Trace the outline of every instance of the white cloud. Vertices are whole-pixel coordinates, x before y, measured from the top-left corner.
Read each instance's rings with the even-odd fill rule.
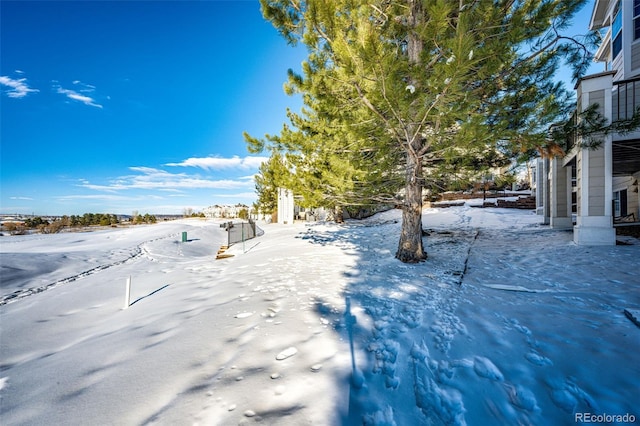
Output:
[[[251,168],[257,168],[264,162],[268,161],[268,157],[256,156],[251,157],[251,156],[242,158],[238,156],[234,156],[230,158],[214,157],[195,157],[189,158],[179,163],[168,163],[164,166],[181,167],[197,167],[209,170],[213,169],[216,170],[234,168],[248,169]]]
[[[77,92],[84,93],[90,93],[94,91],[96,87],[93,85],[88,84],[84,83],[79,80],[76,80],[72,82],[72,84],[80,86],[80,87]]]
[[[7,76],[0,76],[0,84],[9,88],[6,92],[7,96],[11,98],[22,98],[26,96],[30,93],[40,92],[36,89],[30,88],[26,82],[27,78],[13,79]]]
[[[93,190],[110,192],[114,192],[126,190],[154,190],[175,192],[179,190],[208,189],[236,189],[251,188],[253,182],[245,180],[222,179],[218,180],[208,179],[183,173],[170,173],[163,170],[147,167],[130,167],[130,170],[139,174],[119,177],[104,185],[96,184],[92,184],[86,180],[81,180],[78,186]]]
[[[76,91],[62,88],[63,87],[57,87],[57,93],[67,96],[67,98],[84,103],[86,105],[95,107],[99,108],[103,108],[103,106],[97,103],[92,97],[84,95]],[[90,92],[93,90],[84,89],[83,92]]]
[[[34,199],[29,197],[15,196],[11,196],[13,197],[8,197],[12,200],[32,200]]]
[[[140,197],[130,197],[117,195],[99,194],[91,194],[89,195],[77,195],[59,196],[57,197],[59,201],[78,200],[93,200],[116,201],[127,201],[136,200]]]

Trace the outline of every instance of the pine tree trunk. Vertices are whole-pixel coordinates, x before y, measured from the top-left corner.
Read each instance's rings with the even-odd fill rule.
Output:
[[[396,258],[405,263],[417,263],[423,261],[427,258],[427,254],[423,247],[422,236],[422,197],[423,173],[421,160],[416,154],[421,148],[420,136],[417,134],[413,124],[409,124],[407,133],[413,136],[413,140],[407,141],[406,150],[406,172],[405,197],[403,206],[402,227]],[[408,36],[408,56],[411,63],[418,64],[423,47],[422,41],[417,32],[410,30]],[[410,29],[417,28],[422,18],[422,9],[420,0],[410,0],[408,25]],[[413,79],[409,79],[411,84],[415,83]]]
[[[334,211],[334,219],[336,223],[344,223],[344,215],[342,206],[336,205]]]
[[[410,153],[407,154],[406,174],[405,197],[403,208],[401,233],[396,258],[405,263],[417,263],[423,261],[427,258],[427,254],[423,247],[422,236],[422,167],[421,162]]]

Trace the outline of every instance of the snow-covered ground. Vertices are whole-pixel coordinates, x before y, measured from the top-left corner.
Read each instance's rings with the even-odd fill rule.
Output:
[[[402,425],[575,424],[576,414],[632,415],[640,423],[640,328],[626,318],[622,310],[640,308],[640,244],[582,248],[573,244],[570,232],[549,230],[531,211],[463,207],[424,210],[428,261],[414,266],[394,260],[401,214],[396,210],[342,225],[328,224],[262,225],[264,236],[231,247],[231,259],[213,260],[226,235],[215,221],[183,220],[148,226],[80,234],[38,235],[0,238],[1,296],[18,295],[0,307],[0,421],[3,425],[38,424],[81,425],[92,424],[225,425],[257,423],[273,425]],[[131,307],[123,310],[126,279],[132,280]],[[180,242],[182,232],[187,230],[189,242]]]

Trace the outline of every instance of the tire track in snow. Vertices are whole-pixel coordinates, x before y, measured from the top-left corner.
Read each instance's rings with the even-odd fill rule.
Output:
[[[143,242],[134,247],[132,252],[126,258],[111,263],[99,265],[74,275],[57,280],[51,283],[39,286],[18,290],[3,296],[0,302],[0,306],[6,305],[33,295],[38,294],[61,285],[69,283],[94,274],[112,267],[121,265],[136,259],[147,253],[143,246],[152,242],[177,236],[177,234],[170,235],[149,240]]]
[[[458,285],[462,285],[463,280],[468,268],[468,262],[470,257],[471,251],[475,242],[478,238],[480,233],[480,229],[476,229],[474,237],[471,243],[468,248],[466,256],[464,263],[464,267],[459,280]]]

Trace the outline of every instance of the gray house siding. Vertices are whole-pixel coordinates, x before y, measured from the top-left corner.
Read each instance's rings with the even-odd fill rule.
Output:
[[[576,186],[577,193],[576,191],[577,214],[580,215],[582,214],[582,179],[577,179]],[[583,163],[582,156],[578,155],[576,159],[576,168],[577,176],[581,176],[582,174]]]
[[[600,107],[598,107],[598,112],[603,115],[604,111],[605,94],[604,90],[598,90],[589,93],[589,104],[594,105],[592,104],[596,104]]]
[[[605,167],[605,161],[604,150],[591,151],[589,158],[589,187],[589,210],[588,214],[591,216],[603,216],[605,213],[604,199],[605,195],[605,175],[604,171]]]
[[[631,47],[631,70],[632,72],[637,71],[640,67],[640,44],[635,43]]]
[[[603,216],[605,213],[604,199],[605,193],[605,159],[603,150],[599,149],[591,152],[589,160],[589,215],[598,216]],[[589,93],[589,104],[599,104],[598,112],[604,114],[605,90],[598,90]]]

